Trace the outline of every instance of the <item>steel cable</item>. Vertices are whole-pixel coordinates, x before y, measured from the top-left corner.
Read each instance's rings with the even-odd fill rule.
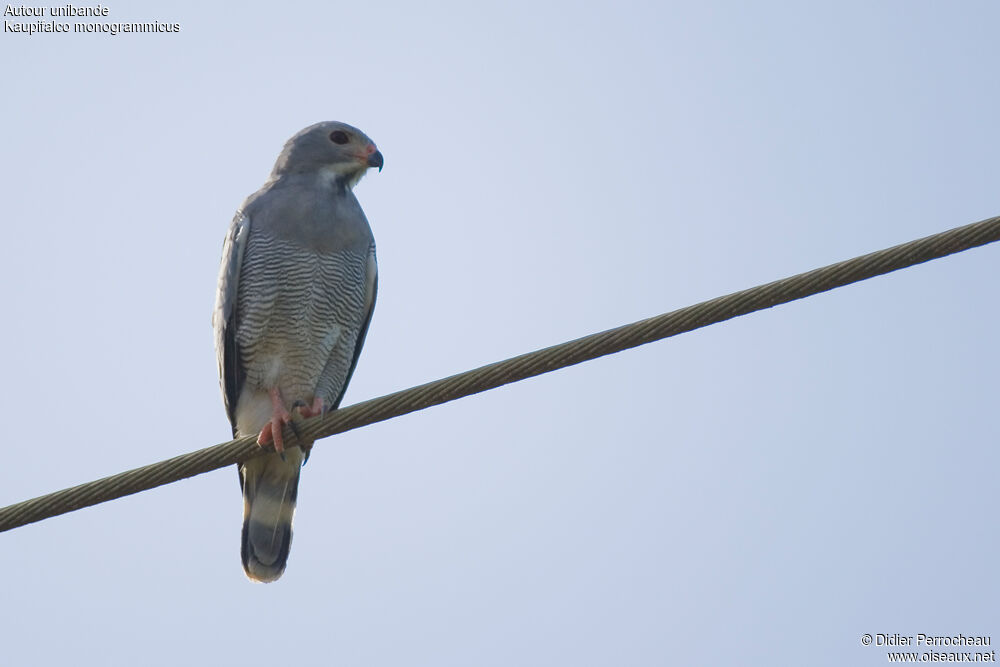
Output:
[[[322,417],[303,421],[298,427],[300,437],[307,441],[347,431],[497,387],[805,297],[1000,240],[1000,217],[995,217],[693,305],[681,309],[529,353],[333,411]],[[254,437],[244,437],[1,508],[0,532],[244,461],[265,451],[256,444]],[[285,440],[292,444],[296,436],[286,426]]]

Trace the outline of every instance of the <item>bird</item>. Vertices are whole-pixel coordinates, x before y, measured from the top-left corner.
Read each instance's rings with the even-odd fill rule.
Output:
[[[377,294],[377,264],[373,232],[352,189],[370,168],[383,169],[383,157],[373,141],[359,129],[338,121],[324,121],[302,129],[286,142],[266,183],[240,205],[225,237],[213,316],[214,335],[223,399],[234,437],[255,435],[261,447],[273,443],[273,449],[237,465],[244,504],[240,554],[245,574],[253,581],[274,582],[284,573],[289,553],[300,472],[314,443],[284,439],[282,429],[287,423],[295,433],[298,420],[321,415],[338,407],[356,366],[372,316]]]

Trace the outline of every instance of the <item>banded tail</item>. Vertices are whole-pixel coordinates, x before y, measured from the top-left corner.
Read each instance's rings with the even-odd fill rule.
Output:
[[[250,579],[262,582],[273,582],[281,576],[286,566],[292,537],[292,523],[303,456],[302,450],[298,447],[291,447],[285,450],[285,460],[275,453],[259,456],[244,463],[240,469],[244,500],[244,515],[241,554],[244,571]]]

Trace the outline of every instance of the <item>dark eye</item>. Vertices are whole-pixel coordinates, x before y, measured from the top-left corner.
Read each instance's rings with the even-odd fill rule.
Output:
[[[345,144],[350,140],[346,132],[339,130],[330,133],[330,140],[337,144],[341,145]]]

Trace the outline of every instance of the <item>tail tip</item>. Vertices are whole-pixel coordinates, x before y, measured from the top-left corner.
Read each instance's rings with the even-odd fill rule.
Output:
[[[266,583],[277,581],[285,571],[290,550],[292,532],[290,523],[282,523],[267,530],[261,531],[261,527],[251,520],[246,520],[243,528],[241,556],[244,571],[249,580]]]
[[[285,569],[285,563],[274,565],[268,565],[264,564],[259,561],[252,559],[243,563],[244,571],[248,579],[255,582],[262,583],[270,583],[278,580],[282,575]]]

